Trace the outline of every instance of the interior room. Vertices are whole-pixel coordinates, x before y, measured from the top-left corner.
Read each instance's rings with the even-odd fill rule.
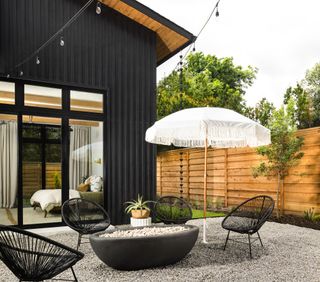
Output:
[[[57,88],[29,85],[24,85],[24,108],[31,108],[30,114],[21,114],[21,125],[19,125],[19,115],[5,114],[0,114],[0,159],[1,165],[0,180],[0,223],[8,225],[18,225],[19,204],[21,211],[24,225],[28,225],[48,223],[61,223],[61,207],[63,191],[68,190],[69,198],[82,198],[97,202],[102,205],[104,201],[103,188],[103,121],[86,119],[68,119],[68,136],[63,138],[62,121],[66,117],[54,117],[37,114],[36,108],[62,109],[62,90]],[[103,113],[103,100],[101,94],[76,91],[69,91],[70,99],[70,111],[88,113]],[[15,105],[15,84],[0,81],[0,104]],[[68,157],[63,155],[63,144],[68,144]],[[63,170],[62,165],[63,159],[68,161],[68,168]],[[22,185],[19,189],[19,165],[22,172],[21,181]],[[63,185],[63,179],[67,179],[69,185]],[[18,134],[20,127],[22,134]],[[21,153],[21,161],[18,160]]]

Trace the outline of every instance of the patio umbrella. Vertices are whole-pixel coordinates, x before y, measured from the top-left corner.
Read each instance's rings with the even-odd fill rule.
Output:
[[[151,143],[165,145],[173,145],[179,147],[204,148],[205,152],[204,163],[204,208],[203,231],[203,242],[206,242],[206,217],[207,195],[207,153],[208,147],[219,148],[254,147],[270,144],[270,130],[264,127],[258,123],[232,110],[214,107],[201,107],[199,108],[192,108],[179,111],[169,115],[158,121],[151,127],[146,132],[145,140]]]

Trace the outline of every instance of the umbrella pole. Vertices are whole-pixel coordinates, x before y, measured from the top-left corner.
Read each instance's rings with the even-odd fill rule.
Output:
[[[208,142],[207,137],[206,135],[205,144],[205,148],[204,165],[204,199],[203,216],[203,243],[207,243],[206,237],[206,218],[207,200],[207,160]]]

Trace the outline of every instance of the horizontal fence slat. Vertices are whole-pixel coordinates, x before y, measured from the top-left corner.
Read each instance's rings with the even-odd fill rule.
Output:
[[[258,155],[256,149],[248,147],[244,148],[214,149],[208,148],[207,181],[207,189],[208,201],[214,199],[227,203],[228,208],[234,206],[245,200],[257,195],[266,194],[276,199],[277,183],[277,177],[260,177],[254,178],[252,174],[254,167],[264,160],[263,156]],[[284,212],[292,214],[303,214],[304,211],[310,208],[313,208],[320,213],[320,127],[297,131],[297,135],[304,137],[304,144],[302,148],[304,155],[297,165],[291,168],[284,181]],[[181,149],[158,153],[157,166],[157,190],[159,195],[171,195],[180,196],[180,183],[183,182],[183,196],[187,198],[190,202],[198,202],[201,206],[203,199],[204,159],[204,148],[197,149]],[[180,171],[182,171],[182,180],[180,180]],[[182,159],[182,169],[181,164],[180,159]]]

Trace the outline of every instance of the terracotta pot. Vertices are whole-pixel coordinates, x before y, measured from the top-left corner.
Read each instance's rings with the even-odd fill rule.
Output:
[[[141,209],[136,209],[138,210],[132,210],[131,212],[131,216],[134,218],[138,218],[136,219],[143,218],[148,218],[150,214],[150,211],[145,209],[139,210]]]

